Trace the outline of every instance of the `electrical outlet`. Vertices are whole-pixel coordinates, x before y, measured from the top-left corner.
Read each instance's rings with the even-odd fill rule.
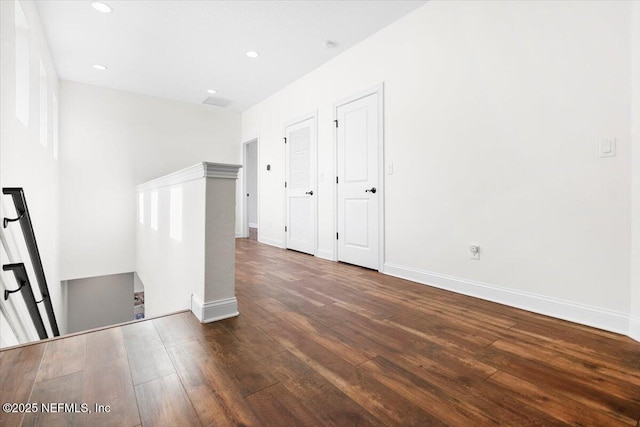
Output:
[[[599,141],[599,153],[600,157],[616,157],[616,137],[611,137],[609,138],[604,138]]]
[[[480,249],[479,245],[470,245],[469,249],[471,254],[471,259],[479,260],[480,258]]]

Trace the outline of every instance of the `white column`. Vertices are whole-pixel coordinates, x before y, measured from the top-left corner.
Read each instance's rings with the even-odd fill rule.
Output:
[[[205,237],[205,264],[204,287],[202,294],[194,294],[193,298],[192,311],[201,322],[206,323],[238,315],[237,302],[235,295],[235,222],[236,184],[239,166],[221,165],[208,163],[206,172]]]
[[[236,200],[235,187],[240,166],[204,162],[138,186],[136,270],[145,288],[145,317],[162,315],[190,308],[201,322],[209,322],[238,315],[235,293],[235,208]]]

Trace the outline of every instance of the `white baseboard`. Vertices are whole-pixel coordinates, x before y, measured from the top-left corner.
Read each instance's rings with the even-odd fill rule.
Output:
[[[243,238],[245,237],[242,232],[237,232],[236,230],[235,235],[235,237],[238,238]]]
[[[332,251],[329,251],[318,249],[317,248],[316,257],[333,261],[337,261],[336,260]]]
[[[252,228],[258,228],[258,224],[256,223],[249,223],[249,227]]]
[[[197,295],[192,294],[191,310],[201,323],[208,323],[232,317],[238,316],[239,314],[237,304],[237,300],[235,297],[214,301],[204,303]]]
[[[398,265],[386,262],[383,273],[442,289],[502,304],[549,316],[625,335],[629,334],[630,322],[628,314],[553,298],[527,292],[512,290],[485,283],[458,278]],[[638,336],[640,336],[640,322],[638,322]]]
[[[640,317],[635,316],[631,315],[629,319],[629,332],[628,336],[637,341],[640,341]]]
[[[265,237],[260,237],[262,236],[258,235],[258,242],[266,244],[280,248],[284,248],[284,245],[282,241]]]

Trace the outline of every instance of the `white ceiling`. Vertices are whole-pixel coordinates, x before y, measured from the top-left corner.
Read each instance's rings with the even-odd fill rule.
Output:
[[[425,0],[413,1],[253,1],[103,0],[114,9],[109,15],[94,11],[89,0],[73,1],[40,0],[37,4],[57,70],[60,78],[188,102],[201,103],[208,95],[206,89],[217,89],[217,96],[233,101],[228,107],[241,112],[394,21],[423,4]],[[321,44],[326,40],[335,41],[336,47],[326,50]],[[250,50],[258,51],[261,56],[256,59],[249,58],[244,54]],[[91,64],[105,64],[108,71],[94,71]]]

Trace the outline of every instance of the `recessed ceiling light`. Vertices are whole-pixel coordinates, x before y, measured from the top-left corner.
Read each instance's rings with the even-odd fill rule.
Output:
[[[250,51],[246,52],[246,55],[251,58],[255,58],[259,57],[259,53],[255,51]]]
[[[213,89],[209,89],[208,91],[207,89],[207,93],[212,94],[216,94],[217,92],[217,91]]]
[[[101,2],[92,2],[92,7],[99,12],[107,14],[112,12],[112,8],[106,4]]]
[[[104,71],[107,70],[107,67],[103,65],[99,64],[95,64],[91,66],[93,67],[93,68],[100,71]]]

